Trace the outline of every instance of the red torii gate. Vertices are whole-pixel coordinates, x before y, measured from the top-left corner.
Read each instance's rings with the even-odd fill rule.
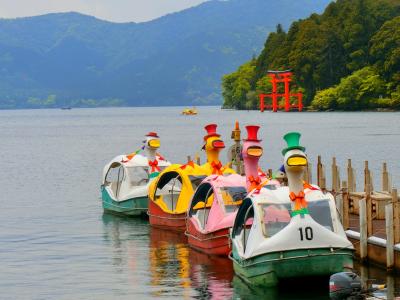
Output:
[[[302,99],[303,95],[301,92],[295,93],[290,93],[290,82],[292,81],[292,77],[293,73],[289,70],[284,71],[268,71],[268,75],[271,79],[272,87],[272,94],[260,94],[260,110],[262,113],[266,109],[272,109],[274,113],[279,109],[284,108],[286,112],[290,111],[293,108],[297,108],[301,112],[303,108]],[[277,92],[277,83],[281,83],[284,82],[285,89],[283,94]],[[278,104],[278,98],[282,98],[285,97],[285,102],[284,106]],[[264,101],[267,97],[272,99],[272,105],[266,105]],[[297,98],[297,103],[291,103],[290,100],[291,97]]]

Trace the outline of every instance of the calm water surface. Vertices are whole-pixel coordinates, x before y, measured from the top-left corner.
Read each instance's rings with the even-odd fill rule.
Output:
[[[326,161],[335,155],[342,166],[347,158],[351,158],[360,173],[364,160],[369,160],[376,179],[375,186],[380,187],[379,172],[383,160],[388,162],[394,185],[400,184],[400,166],[398,162],[398,150],[400,146],[400,113],[271,113],[224,111],[214,107],[200,108],[200,115],[193,117],[179,116],[181,108],[169,108],[143,108],[42,110],[0,111],[0,166],[1,198],[0,257],[0,299],[145,299],[149,298],[248,299],[327,299],[327,287],[315,284],[307,288],[271,290],[251,288],[235,277],[229,260],[207,256],[188,248],[184,236],[150,227],[145,219],[125,219],[102,214],[99,188],[103,166],[117,154],[132,152],[140,147],[143,135],[149,131],[158,131],[162,141],[161,153],[173,162],[181,162],[187,155],[204,154],[200,152],[205,123],[218,122],[220,132],[228,145],[230,135],[235,119],[244,124],[258,124],[262,126],[260,133],[265,152],[261,167],[277,169],[282,161],[280,150],[284,147],[282,137],[287,131],[296,130],[303,133],[302,142],[313,161],[319,153]],[[363,272],[380,282],[397,280],[386,276],[385,272],[373,268]],[[226,152],[222,159],[226,161]]]

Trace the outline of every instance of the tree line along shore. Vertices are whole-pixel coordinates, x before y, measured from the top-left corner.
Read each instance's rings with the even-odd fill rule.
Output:
[[[280,70],[291,69],[295,75],[291,90],[303,92],[305,105],[310,110],[400,110],[400,1],[394,0],[339,0],[329,4],[322,14],[313,14],[306,19],[294,22],[286,33],[280,24],[268,37],[261,54],[240,66],[235,72],[225,75],[222,80],[223,108],[246,109],[257,109],[259,104],[259,94],[271,92],[271,84],[267,75],[268,70]]]

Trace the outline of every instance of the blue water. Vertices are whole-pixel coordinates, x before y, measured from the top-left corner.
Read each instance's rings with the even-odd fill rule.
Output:
[[[252,298],[285,299],[323,299],[327,297],[327,288],[310,287],[291,294],[289,290],[270,290],[250,288],[234,276],[230,260],[206,256],[190,249],[182,236],[150,228],[147,221],[142,219],[125,219],[102,214],[99,188],[103,166],[116,155],[131,152],[140,148],[144,133],[157,130],[161,138],[161,153],[173,162],[183,162],[188,155],[199,153],[204,161],[204,155],[201,151],[205,124],[215,122],[227,145],[231,145],[230,134],[236,119],[242,124],[259,124],[264,151],[261,167],[277,169],[282,162],[281,150],[285,147],[282,137],[287,131],[297,130],[303,133],[302,142],[315,166],[316,156],[320,154],[329,166],[331,156],[336,156],[342,168],[342,179],[345,179],[344,164],[347,158],[352,158],[355,168],[361,173],[364,160],[369,160],[375,179],[375,187],[379,189],[381,163],[387,161],[394,185],[400,184],[400,166],[397,158],[400,147],[400,113],[265,113],[241,111],[224,111],[214,107],[199,108],[199,116],[189,117],[180,115],[181,108],[134,108],[0,111],[1,197],[0,226],[0,299],[145,299],[149,298],[248,299]],[[387,280],[385,273],[372,267],[368,276],[382,282]],[[221,159],[226,162],[226,152]]]

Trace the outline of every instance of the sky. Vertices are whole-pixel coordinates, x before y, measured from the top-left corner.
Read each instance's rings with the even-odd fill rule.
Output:
[[[10,18],[32,16],[55,12],[65,12],[74,11],[93,16],[105,20],[116,22],[142,22],[157,18],[163,15],[185,9],[199,4],[208,0],[0,0],[0,18]]]

